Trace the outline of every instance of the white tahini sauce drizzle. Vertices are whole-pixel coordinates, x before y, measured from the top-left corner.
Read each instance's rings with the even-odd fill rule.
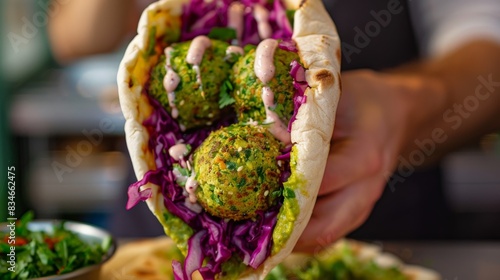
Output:
[[[180,82],[180,78],[176,72],[172,69],[171,64],[171,54],[174,48],[170,47],[166,47],[164,51],[166,58],[166,63],[165,67],[166,71],[166,74],[163,80],[163,85],[167,93],[169,104],[171,108],[171,115],[175,120],[178,116],[178,110],[175,104],[175,90]]]
[[[171,157],[175,160],[180,162],[182,166],[186,166],[191,173],[189,177],[183,175],[174,168],[173,173],[177,181],[185,181],[185,190],[188,195],[188,200],[185,201],[194,204],[198,201],[197,200],[195,193],[199,183],[195,180],[196,174],[192,168],[190,161],[184,158],[189,152],[187,145],[183,143],[178,143],[169,148],[168,152]],[[197,207],[191,209],[194,211],[198,209]]]
[[[203,209],[198,203],[192,203],[190,200],[189,196],[185,198],[185,200],[184,204],[186,207],[194,212],[199,214],[200,213],[204,210]]]
[[[291,143],[291,136],[287,129],[288,128],[279,117],[277,113],[271,109],[275,107],[274,100],[274,94],[269,86],[264,86],[262,92],[262,99],[265,107],[266,115],[266,119],[265,123],[269,123],[270,125],[269,130],[277,139],[286,144]]]
[[[258,33],[261,39],[266,39],[271,37],[272,35],[272,28],[269,22],[269,12],[266,8],[259,4],[256,4],[253,8],[253,14],[256,21],[257,21]]]
[[[186,62],[192,65],[196,73],[197,77],[197,82],[200,86],[201,91],[203,96],[204,95],[201,77],[200,66],[203,56],[207,48],[212,46],[210,39],[206,36],[201,35],[194,38],[191,43],[186,58]]]
[[[255,57],[254,70],[256,75],[262,83],[266,84],[274,77],[275,73],[274,58],[274,54],[278,45],[278,41],[273,39],[264,39],[257,47]]]
[[[204,95],[203,86],[201,78],[201,72],[199,66],[200,65],[193,65],[193,68],[196,73],[196,78],[197,78],[196,80],[200,87],[201,93],[203,97]]]
[[[212,44],[210,40],[207,36],[196,36],[192,41],[187,53],[186,62],[193,65],[199,65],[201,62],[204,54],[207,48],[211,47]]]
[[[232,53],[233,54],[239,54],[243,56],[244,55],[244,51],[243,48],[233,45],[231,45],[227,47],[226,52],[226,59],[230,57]]]
[[[181,183],[179,182],[184,182],[185,184],[186,180],[187,182],[188,176],[183,175],[178,169],[173,169],[172,172],[174,174],[176,181],[176,182]]]
[[[179,161],[185,157],[188,153],[189,151],[186,145],[182,143],[179,143],[169,148],[169,151],[168,149],[169,154],[174,160]]]
[[[229,7],[228,12],[228,27],[236,30],[237,37],[237,41],[240,42],[242,37],[244,24],[243,19],[245,7],[242,3],[237,2],[233,2]]]
[[[185,189],[189,195],[189,201],[192,203],[196,203],[197,201],[197,199],[195,193],[198,186],[198,183],[195,178],[196,174],[194,171],[192,171],[191,176],[187,178],[187,180],[185,185]]]
[[[254,65],[255,74],[264,85],[261,95],[265,107],[266,115],[266,119],[265,123],[271,124],[269,130],[277,139],[286,144],[291,143],[291,135],[287,130],[287,126],[282,121],[277,114],[271,109],[275,108],[274,99],[274,94],[270,87],[267,84],[271,81],[275,74],[276,70],[274,64],[274,54],[278,45],[277,41],[273,39],[266,39],[259,44],[256,51],[256,55]]]

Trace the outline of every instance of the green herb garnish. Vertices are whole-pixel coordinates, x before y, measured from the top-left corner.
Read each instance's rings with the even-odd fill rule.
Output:
[[[176,163],[174,163],[173,166],[173,170],[182,176],[175,176],[177,177],[176,181],[178,185],[184,187],[186,183],[187,179],[191,174],[191,171],[187,168],[182,167],[180,164]]]
[[[228,170],[233,171],[237,170],[237,168],[238,168],[236,163],[231,161],[228,161],[225,163]]]
[[[292,189],[286,188],[284,188],[283,191],[283,196],[286,198],[295,198],[295,193]]]
[[[151,56],[155,53],[156,37],[157,30],[155,25],[149,30],[147,48],[145,52],[143,54],[145,58],[147,58]]]
[[[273,200],[277,198],[282,196],[282,191],[281,189],[279,190],[274,191],[271,193],[271,197]]]
[[[256,45],[248,44],[249,45],[245,45],[244,48],[244,52],[245,54],[251,51],[251,50],[255,50],[257,47]]]
[[[237,34],[235,29],[233,28],[229,28],[215,27],[213,28],[212,28],[208,35],[209,38],[224,41],[229,41],[237,38]]]
[[[81,239],[77,234],[66,229],[63,222],[54,226],[51,232],[32,231],[28,229],[27,225],[33,218],[33,212],[27,212],[16,224],[16,229],[15,244],[9,243],[9,233],[2,232],[2,240],[0,240],[0,279],[27,279],[64,274],[80,268],[100,263],[111,245],[111,239],[106,239],[102,244],[86,242]],[[15,262],[10,262],[12,253],[10,252],[15,252]]]
[[[237,187],[240,188],[244,187],[246,184],[246,180],[245,178],[241,178],[239,182],[237,183]]]
[[[231,92],[232,92],[234,88],[230,81],[229,80],[225,80],[222,85],[220,89],[219,98],[219,108],[221,109],[234,103],[235,99],[231,96]]]

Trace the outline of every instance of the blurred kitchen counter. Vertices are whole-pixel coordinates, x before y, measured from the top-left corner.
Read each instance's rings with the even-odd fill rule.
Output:
[[[116,80],[119,59],[118,55],[103,55],[90,58],[66,68],[45,70],[34,80],[15,92],[12,98],[10,113],[10,122],[14,135],[39,136],[81,134],[83,129],[100,129],[109,134],[123,135],[123,128],[125,121],[120,109]],[[107,126],[103,129],[103,121]]]
[[[431,241],[374,241],[369,243],[382,247],[383,251],[391,253],[397,256],[406,264],[416,265],[435,270],[440,274],[443,280],[496,280],[500,279],[500,242],[491,242]],[[118,246],[140,240],[154,240],[152,239],[130,239],[127,238],[118,240]]]
[[[16,153],[17,161],[22,172],[20,180],[20,194],[26,199],[27,207],[32,208],[36,211],[39,218],[61,218],[68,214],[80,214],[95,213],[107,215],[117,206],[117,198],[126,191],[130,165],[127,153],[123,128],[125,121],[120,109],[116,80],[116,75],[121,54],[111,54],[92,57],[64,68],[52,68],[41,72],[26,84],[16,90],[12,96],[9,111],[10,126],[17,145]]]
[[[414,242],[415,241],[402,242],[388,241],[378,244],[383,246],[383,250],[394,254],[399,257],[406,263],[418,265],[430,268],[438,271],[441,275],[443,280],[496,280],[500,279],[500,242],[442,241],[430,242],[432,241],[424,241]]]

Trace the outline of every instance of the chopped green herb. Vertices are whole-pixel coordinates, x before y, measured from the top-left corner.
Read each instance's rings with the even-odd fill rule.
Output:
[[[181,175],[176,178],[177,185],[178,184],[183,187],[185,186],[187,179],[191,174],[191,173],[188,168],[184,168],[179,164],[174,162],[173,167],[174,172],[175,172]]]
[[[237,185],[238,188],[244,187],[246,184],[246,180],[245,178],[241,178]]]
[[[190,144],[186,144],[186,147],[187,151],[185,155],[185,156],[189,154],[192,150],[192,146]]]
[[[155,53],[156,37],[157,30],[155,25],[149,30],[147,48],[145,52],[143,54],[145,58],[147,58],[151,56]]]
[[[259,182],[261,183],[265,181],[265,171],[263,167],[262,166],[258,166],[260,167],[257,167],[257,174],[259,178]]]
[[[186,168],[181,167],[180,164],[173,164],[173,169],[177,171],[183,176],[188,176],[190,175],[190,171]]]
[[[208,35],[209,38],[224,41],[229,41],[237,38],[237,34],[235,29],[233,28],[227,28],[215,27],[213,28],[212,28]]]
[[[220,199],[218,195],[213,194],[212,197],[215,202],[219,205],[224,205],[223,201]]]
[[[251,51],[252,50],[256,49],[256,46],[254,45],[249,44],[244,46],[244,50],[245,54]]]
[[[227,81],[224,81],[220,89],[219,98],[219,108],[221,109],[234,103],[235,99],[231,96],[232,89],[233,91],[233,86],[229,80],[225,80]]]
[[[284,188],[283,191],[283,196],[286,198],[295,198],[295,193],[292,189],[286,188]]]
[[[230,171],[233,171],[237,169],[237,164],[235,162],[229,161],[225,163],[227,167]]]
[[[250,149],[246,149],[244,150],[245,160],[249,161],[248,160],[251,158],[252,152],[252,150]]]
[[[227,62],[232,65],[238,61],[238,60],[241,56],[241,54],[239,53],[233,52],[229,54],[225,58]]]
[[[273,191],[271,194],[271,197],[273,200],[281,196],[282,196],[282,190],[275,190],[277,191]]]

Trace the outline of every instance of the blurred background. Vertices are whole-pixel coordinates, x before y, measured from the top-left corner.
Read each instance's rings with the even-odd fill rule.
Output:
[[[0,218],[5,221],[7,201],[7,166],[16,166],[16,213],[18,217],[28,209],[34,209],[37,218],[57,218],[77,220],[98,225],[112,231],[118,236],[148,236],[161,234],[161,230],[143,205],[128,212],[124,210],[128,185],[136,181],[132,173],[123,132],[124,120],[120,110],[116,85],[116,76],[118,65],[130,36],[125,39],[119,48],[103,54],[90,56],[62,65],[58,63],[52,54],[46,23],[55,12],[48,9],[48,0],[5,0],[0,3],[1,19],[0,132],[1,137],[0,172],[2,178],[0,200]],[[442,160],[438,166],[416,172],[433,178],[440,187],[432,192],[440,197],[418,195],[420,189],[425,189],[425,185],[410,191],[403,186],[388,191],[386,202],[392,208],[384,211],[376,211],[365,227],[352,236],[368,239],[500,239],[500,135],[485,135],[481,141],[454,153]],[[152,221],[148,229],[141,227],[136,217]],[[397,203],[411,205],[412,201],[419,203],[412,208],[401,208]]]
[[[6,171],[8,166],[15,166],[16,200],[16,216],[20,217],[25,211],[33,209],[37,218],[56,218],[78,220],[98,225],[111,230],[111,217],[114,211],[125,211],[126,189],[135,176],[131,173],[130,160],[127,153],[123,130],[124,122],[117,95],[116,73],[126,45],[108,53],[104,53],[61,65],[54,58],[48,34],[48,21],[59,12],[49,5],[51,0],[1,0],[1,73],[0,77],[1,101],[1,167],[2,181],[0,218],[5,221],[7,208]],[[155,233],[162,234],[158,226]]]

